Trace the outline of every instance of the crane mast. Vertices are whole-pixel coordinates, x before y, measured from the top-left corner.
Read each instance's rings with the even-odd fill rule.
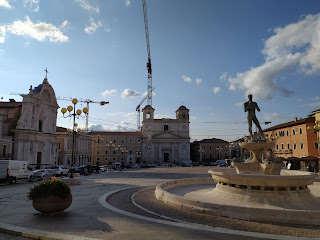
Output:
[[[152,84],[152,70],[151,61],[150,48],[149,37],[148,22],[147,11],[147,7],[146,0],[142,0],[143,8],[144,19],[145,29],[146,39],[148,58],[147,66],[148,76],[148,83],[147,94],[148,92],[147,99],[147,104],[151,106],[152,106],[152,89],[153,91]]]

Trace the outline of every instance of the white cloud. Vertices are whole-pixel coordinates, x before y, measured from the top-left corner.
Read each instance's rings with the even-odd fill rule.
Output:
[[[234,104],[235,106],[239,107],[243,107],[244,106],[244,102],[238,102]]]
[[[191,78],[184,75],[182,75],[182,77],[185,82],[190,82],[188,83],[192,82],[192,79]]]
[[[28,16],[25,17],[25,22],[19,21],[21,20],[15,21],[11,24],[7,25],[7,32],[9,32],[15,35],[29,37],[35,39],[39,41],[44,41],[48,38],[50,42],[64,42],[68,41],[68,37],[63,34],[58,27],[57,27],[52,24],[44,22],[34,23],[32,22]],[[1,30],[2,34],[2,38],[3,37],[3,33]],[[4,43],[4,38],[3,41]]]
[[[316,97],[315,97],[311,100],[316,101],[320,100],[320,97],[318,96]]]
[[[217,87],[213,88],[213,90],[214,94],[218,94],[216,93],[220,92],[221,88],[220,87]]]
[[[197,85],[200,85],[201,84],[203,80],[200,78],[196,78],[195,80]]]
[[[96,24],[94,20],[92,20],[94,19],[90,17],[90,26],[88,26],[84,29],[87,34],[91,34],[97,31],[98,28],[102,27],[102,22],[100,21],[99,20]]]
[[[11,7],[8,1],[9,0],[0,0],[0,7],[2,7],[10,9]]]
[[[4,43],[6,34],[6,28],[4,26],[0,26],[0,43]]]
[[[130,6],[130,2],[131,4],[130,0],[125,0],[125,6]]]
[[[264,121],[274,121],[276,119],[282,118],[281,117],[279,113],[263,113],[262,118]]]
[[[2,49],[0,49],[0,56],[4,54],[5,51]]]
[[[221,82],[225,82],[227,79],[227,72],[224,72],[219,78]]]
[[[68,25],[70,25],[69,21],[67,20],[66,20],[61,24],[60,28],[63,29],[68,27]]]
[[[121,93],[121,97],[124,98],[131,98],[143,96],[144,95],[140,93],[133,90],[127,89],[126,89]]]
[[[320,107],[320,102],[316,102],[308,104],[309,107]]]
[[[105,129],[103,125],[99,124],[93,124],[95,125],[90,125],[89,130],[90,131],[105,131]]]
[[[306,74],[316,74],[320,72],[320,18],[320,14],[315,15],[308,15],[300,21],[296,23],[290,24],[284,27],[278,27],[273,30],[274,35],[265,41],[264,49],[262,51],[265,57],[265,63],[257,67],[253,67],[249,70],[243,73],[239,73],[234,77],[229,77],[230,90],[246,90],[245,95],[252,93],[256,98],[271,99],[275,91],[278,90],[286,97],[294,93],[286,88],[280,88],[277,84],[277,76],[283,73],[294,69]]]
[[[29,4],[29,8],[33,10],[35,12],[39,12],[39,4],[40,0],[23,0],[24,6],[25,7],[27,8],[28,3]]]
[[[109,96],[114,96],[117,92],[117,90],[115,89],[111,89],[113,90],[106,90],[100,94],[104,97]]]
[[[75,0],[75,2],[79,3],[82,8],[89,11],[93,11],[97,13],[99,13],[99,11],[100,11],[98,6],[93,3],[93,1],[87,0]]]
[[[156,114],[154,118],[157,119],[170,118],[170,116],[162,114]]]

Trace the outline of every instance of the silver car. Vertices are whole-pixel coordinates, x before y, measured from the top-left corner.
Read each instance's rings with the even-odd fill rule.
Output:
[[[49,179],[54,175],[52,171],[49,170],[51,169],[41,169],[33,171],[34,181],[44,180]]]

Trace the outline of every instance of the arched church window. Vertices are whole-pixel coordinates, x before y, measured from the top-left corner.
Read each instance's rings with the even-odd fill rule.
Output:
[[[186,117],[186,113],[182,113],[182,118],[185,119]]]
[[[146,115],[146,119],[150,119],[151,117],[151,116],[150,112],[147,112]]]

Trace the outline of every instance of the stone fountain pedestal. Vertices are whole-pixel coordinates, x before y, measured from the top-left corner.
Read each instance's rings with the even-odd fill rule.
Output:
[[[281,168],[285,165],[282,163],[273,163],[275,162],[267,163],[262,163],[262,153],[265,151],[271,150],[271,152],[275,144],[274,142],[258,141],[251,141],[249,142],[244,142],[239,144],[241,148],[246,149],[252,153],[252,158],[249,162],[245,163],[232,162],[232,167],[233,165],[236,170],[237,174],[253,174],[274,175],[280,175]]]

